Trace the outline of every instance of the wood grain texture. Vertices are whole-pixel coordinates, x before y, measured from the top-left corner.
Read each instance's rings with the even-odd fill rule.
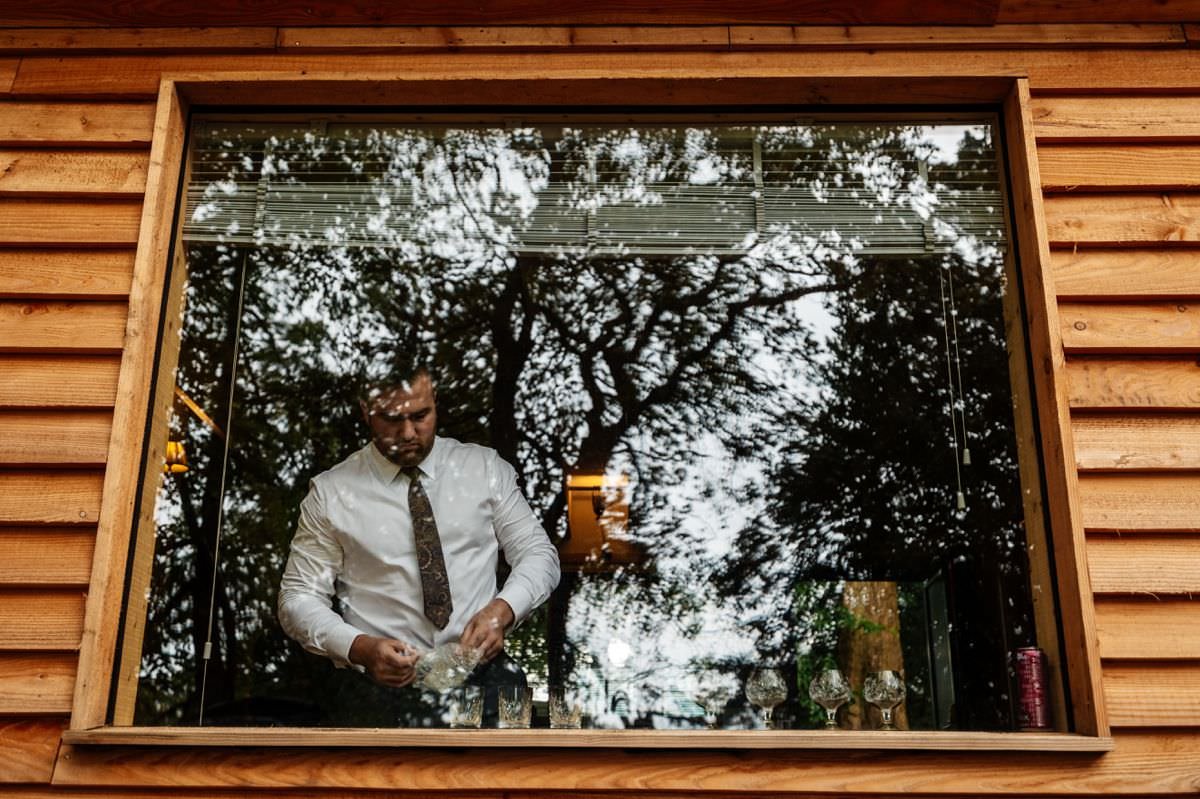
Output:
[[[86,103],[28,101],[0,101],[0,145],[18,147],[41,146],[149,148],[154,110],[152,103]]]
[[[0,54],[16,54],[32,52],[70,52],[119,51],[152,52],[156,51],[225,52],[273,51],[275,47],[276,28],[270,27],[247,28],[225,27],[161,28],[136,27],[130,28],[61,28],[49,28],[0,29]]]
[[[1124,352],[1153,353],[1184,353],[1200,351],[1200,303],[1181,302],[1128,304],[1064,302],[1060,304],[1060,320],[1064,347],[1068,353],[1115,353]]]
[[[1155,146],[1147,145],[1051,145],[1043,144],[1038,151],[1043,190],[1057,192],[1175,190],[1195,189],[1200,187],[1200,146],[1167,144]]]
[[[1129,97],[1098,96],[1092,97],[1066,96],[1033,98],[1034,131],[1039,141],[1054,142],[1154,141],[1158,143],[1188,141],[1200,138],[1200,96],[1178,95],[1174,96],[1141,96],[1132,101]]]
[[[132,245],[136,243],[141,214],[141,201],[98,201],[94,202],[18,199],[0,199],[0,245]]]
[[[10,586],[70,585],[75,586],[86,586],[90,578],[95,535],[95,527],[82,526],[77,528],[65,527],[0,527],[0,561],[4,566],[0,573],[0,584]]]
[[[9,93],[13,84],[19,64],[19,59],[11,58],[0,59],[0,95],[5,95]]]
[[[1200,250],[1142,249],[1085,249],[1077,251],[1055,250],[1052,254],[1052,265],[1056,291],[1060,300],[1081,299],[1188,299],[1200,297]]]
[[[112,424],[112,413],[106,410],[36,411],[0,411],[0,466],[103,466],[106,459]]]
[[[370,51],[495,50],[542,51],[556,49],[650,49],[661,50],[684,49],[729,49],[730,29],[723,26],[661,26],[649,27],[627,26],[553,27],[519,26],[491,27],[449,27],[408,27],[376,28],[335,27],[317,28],[280,28],[278,41],[280,50],[302,49],[307,52]]]
[[[119,365],[119,358],[111,356],[0,355],[0,401],[0,408],[112,408],[115,400]]]
[[[1132,598],[1098,597],[1096,601],[1097,632],[1101,656],[1106,659],[1141,660],[1200,660],[1200,626],[1195,623],[1200,600],[1176,597],[1152,598]]]
[[[79,302],[40,302],[6,300],[0,302],[0,352],[28,352],[119,353],[123,345],[128,308],[126,303],[89,301]]]
[[[1159,596],[1200,594],[1200,537],[1181,535],[1165,536],[1139,535],[1119,536],[1095,534],[1088,540],[1088,560],[1093,588],[1098,595],[1104,594],[1151,595]],[[1200,726],[1200,717],[1193,722]]]
[[[1079,245],[1115,245],[1154,242],[1162,244],[1175,243],[1191,243],[1200,241],[1200,196],[1173,194],[1113,194],[1096,196],[1078,195],[1050,195],[1045,202],[1047,223],[1052,245],[1067,248]]]
[[[1189,664],[1123,663],[1106,663],[1104,675],[1105,697],[1114,727],[1168,727],[1185,728],[1200,725],[1197,710],[1200,706],[1200,670]]]
[[[1189,473],[1165,475],[1119,475],[1081,474],[1079,480],[1084,524],[1089,531],[1108,532],[1146,531],[1151,532],[1200,532],[1200,475]]]
[[[1070,405],[1074,410],[1103,409],[1189,410],[1200,409],[1200,366],[1195,359],[1146,359],[1090,357],[1076,357],[1068,360],[1067,367],[1070,384]]]
[[[1194,0],[1160,0],[1130,3],[1119,0],[1000,0],[996,21],[1003,23],[1014,22],[1053,21],[1104,22],[1120,21],[1125,22],[1180,22],[1195,19],[1200,10]]]
[[[1075,413],[1073,419],[1077,466],[1084,471],[1156,471],[1186,469],[1200,469],[1200,415],[1188,414],[1123,415]]]
[[[425,54],[299,54],[293,51],[272,55],[81,56],[68,59],[32,56],[24,59],[12,90],[13,97],[150,98],[156,94],[161,76],[224,72],[280,76],[353,75],[361,79],[434,78],[451,79],[503,74],[512,79],[530,78],[609,77],[619,73],[652,78],[834,76],[843,78],[1003,76],[1028,75],[1040,91],[1087,91],[1099,85],[1110,89],[1200,91],[1200,53],[1190,49],[1150,51],[1105,48],[1092,50],[997,50],[965,49],[914,53],[885,51],[805,52],[698,52],[478,53],[468,52]],[[274,98],[262,95],[261,102],[274,102]]]
[[[0,249],[0,299],[36,298],[42,300],[71,299],[87,300],[126,299],[132,278],[134,251],[130,249],[98,250],[63,249]]]
[[[58,718],[43,718],[27,719],[0,718],[0,752],[4,752],[4,762],[0,769],[0,783],[48,784],[51,779],[62,730],[66,720]]]
[[[1130,47],[1178,47],[1186,41],[1180,25],[1083,24],[1010,24],[984,27],[858,26],[734,26],[729,28],[732,47],[806,47],[893,49],[913,50],[930,49],[950,49],[963,47],[1000,49],[1016,47],[1071,48],[1117,46]]]
[[[61,151],[0,149],[0,197],[27,196],[75,197],[83,196],[108,197],[141,196],[145,191],[145,177],[148,164],[148,153],[126,151]]]
[[[82,631],[85,594],[80,589],[62,589],[26,590],[0,589],[0,650],[51,651],[73,651],[78,648]]]
[[[11,715],[35,715],[64,714],[69,712],[77,659],[74,654],[22,654],[0,653],[0,714]]]
[[[10,471],[0,471],[0,525],[59,524],[80,524],[95,525],[99,517],[103,471],[55,471],[27,469]]]
[[[1144,798],[1148,793],[1194,794],[1200,783],[1200,764],[1189,754],[1200,750],[1200,737],[1188,730],[1168,735],[1120,734],[1114,750],[1104,755],[964,752],[952,754],[851,751],[828,755],[786,750],[760,753],[701,750],[651,753],[618,750],[561,752],[548,749],[508,750],[502,759],[487,751],[408,750],[402,758],[388,750],[275,750],[246,747],[195,749],[186,748],[65,746],[55,773],[55,786],[96,784],[157,786],[176,791],[202,786],[277,789],[281,785],[336,789],[390,789],[397,785],[425,791],[619,791],[649,795],[656,791],[726,791],[749,795],[915,794],[961,797],[992,796],[1028,792],[1037,795],[1115,795]]]

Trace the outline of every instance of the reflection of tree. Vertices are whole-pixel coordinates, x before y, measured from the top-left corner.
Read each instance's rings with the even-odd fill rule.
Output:
[[[219,160],[227,170],[196,213],[223,220],[223,194],[249,170],[267,194],[325,199],[282,221],[266,217],[251,241],[193,245],[180,385],[220,419],[229,376],[231,282],[244,261],[249,272],[215,619],[215,649],[207,686],[209,706],[246,696],[315,696],[326,672],[280,637],[273,619],[274,594],[307,478],[335,463],[360,444],[354,399],[360,385],[403,360],[429,359],[437,366],[442,433],[489,444],[516,466],[551,535],[565,534],[563,476],[570,467],[626,469],[636,485],[631,522],[651,559],[608,591],[608,609],[633,608],[646,631],[671,620],[685,622],[709,602],[706,576],[720,557],[684,519],[701,514],[725,475],[694,473],[698,452],[714,445],[728,463],[754,463],[771,477],[771,489],[745,484],[746,499],[771,498],[774,516],[748,524],[723,589],[780,596],[783,584],[819,576],[847,578],[873,572],[882,552],[897,572],[973,547],[980,528],[1015,530],[1006,400],[995,278],[986,274],[960,299],[974,418],[999,420],[995,428],[972,430],[993,460],[973,471],[972,506],[964,519],[946,511],[947,461],[937,357],[936,273],[925,261],[860,260],[836,223],[810,219],[764,227],[731,250],[689,252],[686,245],[596,248],[586,237],[570,245],[529,247],[539,214],[577,212],[605,221],[621,206],[670,221],[666,209],[700,198],[735,220],[740,189],[755,186],[750,150],[704,130],[569,131],[553,143],[525,128],[273,139],[230,146]],[[192,474],[172,482],[164,498],[144,671],[155,691],[142,691],[142,714],[194,718],[198,675],[195,658],[207,626],[221,438],[192,426]],[[865,218],[930,207],[939,193],[918,174],[929,147],[913,128],[864,126],[860,128],[769,128],[757,134],[767,153],[763,172],[782,197],[854,195]],[[574,642],[565,634],[570,600],[595,579],[568,574],[548,610],[545,630],[530,627],[514,647],[531,653],[544,635],[552,680],[572,670]],[[812,295],[822,295],[840,325],[825,351],[810,318]],[[914,550],[929,528],[947,531],[936,552]],[[922,387],[879,403],[880,386],[910,386]],[[758,622],[765,641],[778,641],[780,618]],[[782,445],[787,458],[771,475],[771,460]],[[819,397],[806,384],[810,371],[818,375]],[[820,530],[824,544],[796,536]]]

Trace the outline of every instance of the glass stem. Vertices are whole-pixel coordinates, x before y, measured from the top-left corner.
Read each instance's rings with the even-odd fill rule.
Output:
[[[882,715],[882,729],[894,729],[892,718],[893,713],[891,708],[880,708]]]
[[[773,721],[772,719],[773,707],[765,707],[763,710],[763,719],[765,727],[767,730],[773,729]]]
[[[831,709],[827,708],[826,711],[827,717],[825,725],[827,729],[836,729],[837,727],[836,717],[837,709],[835,708]]]

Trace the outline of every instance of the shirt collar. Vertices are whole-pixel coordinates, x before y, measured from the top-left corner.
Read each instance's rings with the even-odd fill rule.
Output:
[[[401,467],[388,459],[380,452],[372,440],[367,445],[368,459],[372,469],[382,481],[389,484],[395,481],[401,472]],[[429,453],[417,467],[425,478],[432,480],[436,478],[441,453],[444,449],[441,437],[435,436],[434,443]]]

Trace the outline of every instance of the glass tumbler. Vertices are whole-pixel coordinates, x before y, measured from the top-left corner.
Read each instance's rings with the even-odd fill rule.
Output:
[[[512,686],[501,686],[498,690],[498,727],[504,729],[529,728],[531,724],[532,710],[532,690],[526,687]]]

